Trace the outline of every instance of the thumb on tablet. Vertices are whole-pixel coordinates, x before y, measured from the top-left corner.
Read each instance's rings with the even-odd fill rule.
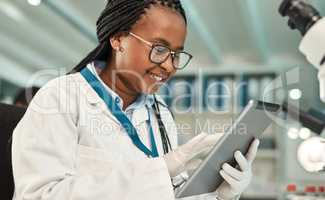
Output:
[[[249,148],[248,153],[247,152],[246,157],[249,163],[252,163],[255,159],[258,149],[260,142],[260,140],[259,139],[255,139],[251,144]]]

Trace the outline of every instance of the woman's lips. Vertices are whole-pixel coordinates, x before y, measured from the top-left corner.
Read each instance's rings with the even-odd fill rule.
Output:
[[[160,74],[149,72],[149,74],[150,78],[156,82],[161,83],[165,82],[168,78],[168,76],[161,74]]]

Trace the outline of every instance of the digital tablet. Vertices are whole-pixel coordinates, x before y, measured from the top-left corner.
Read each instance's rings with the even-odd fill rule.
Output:
[[[180,198],[214,192],[224,180],[219,173],[224,163],[228,163],[235,168],[237,164],[234,158],[234,153],[239,149],[245,156],[251,143],[254,139],[259,137],[272,122],[281,109],[280,105],[263,102],[259,101],[251,100],[232,125],[220,139],[199,167],[194,172],[187,182],[180,188],[176,194],[176,198]]]

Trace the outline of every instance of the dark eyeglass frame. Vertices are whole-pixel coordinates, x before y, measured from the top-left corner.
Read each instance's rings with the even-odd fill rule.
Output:
[[[129,34],[142,42],[151,48],[149,55],[149,59],[152,63],[160,65],[161,64],[167,61],[170,56],[172,57],[172,63],[173,67],[177,70],[181,70],[185,68],[190,62],[193,57],[190,53],[183,51],[178,51],[176,52],[172,50],[168,47],[164,45],[151,43],[140,36],[131,32],[129,32]],[[155,47],[163,47],[169,50],[169,53],[167,57],[163,60],[159,62],[152,60],[152,54]],[[185,66],[179,67],[180,66],[175,66],[174,61],[174,60],[176,56],[175,55],[181,53],[185,54],[188,56],[188,60],[187,61],[184,65]]]

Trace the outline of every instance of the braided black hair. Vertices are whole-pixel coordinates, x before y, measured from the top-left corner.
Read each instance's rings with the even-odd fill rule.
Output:
[[[83,68],[89,63],[95,60],[99,60],[106,61],[108,57],[112,55],[112,47],[108,41],[111,36],[120,32],[128,32],[132,27],[140,18],[151,5],[158,4],[168,7],[180,13],[183,17],[187,24],[186,14],[181,4],[180,0],[107,0],[107,4],[105,8],[102,12],[97,21],[97,34],[99,45],[85,58],[75,67],[71,73],[80,71]]]

